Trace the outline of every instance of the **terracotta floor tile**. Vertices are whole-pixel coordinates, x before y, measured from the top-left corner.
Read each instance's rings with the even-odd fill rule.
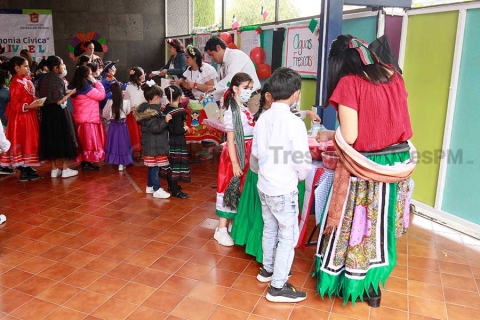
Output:
[[[132,255],[137,251],[135,250],[134,250],[120,246],[115,246],[110,249],[101,255],[104,256],[102,257],[108,258],[113,260],[122,261],[126,259]]]
[[[131,280],[134,278],[143,271],[143,268],[129,264],[125,263],[121,263],[116,267],[111,270],[107,275],[125,280]]]
[[[207,302],[198,300],[188,297],[186,297],[175,309],[172,313],[172,315],[182,318],[186,319],[199,320],[208,319],[209,315],[212,313],[215,308],[215,305]]]
[[[197,251],[196,250],[178,246],[174,246],[167,252],[166,252],[164,256],[181,260],[185,260],[186,261],[190,259]]]
[[[438,260],[428,259],[420,257],[414,256],[410,256],[408,260],[408,266],[417,268],[429,270],[438,272],[439,270],[439,262]]]
[[[56,282],[56,281],[41,277],[37,276],[34,276],[16,286],[15,289],[19,291],[32,296],[36,296],[47,289],[53,286]]]
[[[67,256],[60,261],[63,263],[68,264],[78,268],[80,268],[84,266],[92,261],[97,258],[97,257],[98,256],[87,253],[80,251],[75,251]]]
[[[398,310],[407,311],[408,311],[408,296],[404,294],[401,294],[389,291],[382,291],[381,306],[383,306]]]
[[[179,276],[197,280],[201,280],[211,271],[212,267],[204,265],[191,262],[186,262],[175,274]]]
[[[51,279],[56,280],[61,280],[63,279],[77,270],[78,269],[74,267],[63,263],[55,263],[55,264],[45,269],[37,275]]]
[[[107,273],[115,267],[119,265],[120,263],[119,261],[115,261],[110,259],[99,257],[87,264],[83,267],[85,269],[98,272],[101,273]]]
[[[119,243],[118,245],[135,250],[139,250],[147,244],[148,244],[150,240],[131,235],[129,236],[128,236]]]
[[[129,283],[126,285],[114,295],[114,298],[126,301],[135,304],[140,304],[146,300],[155,290],[154,288],[135,283]]]
[[[41,293],[38,297],[39,298],[46,301],[52,302],[52,303],[61,305],[62,304],[70,299],[81,291],[80,289],[62,283],[58,283]]]
[[[293,311],[288,319],[297,320],[310,319],[327,320],[329,316],[329,313],[315,309],[311,308],[305,307],[301,304],[298,304],[294,306]]]
[[[268,286],[268,283],[262,283],[257,280],[256,277],[247,276],[242,274],[238,278],[231,288],[233,288],[258,295],[263,295]]]
[[[223,258],[223,256],[207,252],[202,251],[198,251],[189,261],[190,262],[201,264],[213,267],[217,265]],[[479,278],[480,276],[480,269],[479,271]]]
[[[447,319],[446,308],[445,303],[440,301],[431,300],[417,297],[409,296],[409,312],[430,317],[437,319]]]
[[[147,320],[145,319],[165,320],[168,315],[165,313],[160,312],[152,309],[140,306],[125,319],[130,320]]]
[[[237,310],[221,306],[217,306],[213,312],[208,319],[217,320],[245,320],[249,318],[249,313],[244,312]]]
[[[199,250],[203,251],[208,252],[215,254],[222,255],[225,256],[228,252],[232,250],[232,247],[227,247],[217,244],[219,243],[215,240],[210,240]],[[210,239],[214,238],[213,237],[213,231],[210,236]]]
[[[39,255],[43,253],[53,247],[54,245],[50,243],[38,241],[32,242],[30,239],[30,243],[18,249],[20,251],[34,255]]]
[[[101,277],[102,277],[102,274],[95,272],[83,269],[80,269],[63,279],[62,282],[63,283],[77,287],[82,288],[86,288]]]
[[[441,261],[439,262],[440,266],[440,270],[442,273],[446,273],[465,277],[472,277],[473,275],[470,266],[461,264],[460,264]]]
[[[33,256],[29,254],[21,252],[15,251],[14,251],[10,253],[5,253],[1,256],[0,257],[0,263],[6,265],[13,267],[17,266],[32,258],[33,258]],[[3,249],[4,253],[7,249]]]
[[[28,238],[21,236],[16,236],[2,242],[2,246],[15,250],[16,250],[24,246],[29,244],[32,240],[29,238]]]
[[[166,313],[171,313],[184,298],[184,296],[161,290],[157,290],[141,305],[143,306],[157,310]]]
[[[196,250],[202,248],[208,241],[209,240],[190,236],[189,236],[186,236],[176,244],[179,246],[185,247]]]
[[[0,298],[0,311],[8,314],[29,301],[33,298],[32,296],[25,294],[16,290],[9,290],[1,295]]]
[[[212,239],[213,235],[213,233],[212,229],[199,226],[194,229],[187,235],[191,236],[209,240]]]
[[[172,245],[170,244],[160,242],[156,241],[151,241],[142,248],[140,249],[141,251],[157,255],[157,256],[161,256],[165,254],[167,252],[172,249]],[[173,256],[172,258],[180,259],[181,258],[177,257]]]
[[[307,307],[324,311],[328,312],[332,309],[333,303],[333,298],[332,300],[327,296],[325,296],[322,300],[321,296],[316,293],[316,291],[312,290],[303,290],[305,291],[307,295],[307,299],[301,302],[301,305]]]
[[[195,280],[181,277],[177,276],[172,276],[163,284],[160,287],[160,289],[166,291],[182,295],[186,295],[200,282]]]
[[[463,306],[448,304],[447,305],[447,309],[448,319],[451,320],[477,320],[479,317],[479,310],[477,309],[470,308]]]
[[[261,297],[255,294],[250,293],[233,289],[230,289],[226,294],[219,304],[227,307],[239,310],[246,312],[251,313],[257,304]]]
[[[8,271],[3,273],[1,277],[1,284],[6,287],[12,288],[15,287],[21,283],[34,276],[33,275],[33,274],[20,270],[16,269],[11,269]]]
[[[97,308],[106,301],[108,297],[100,294],[89,291],[82,291],[65,303],[64,306],[68,307],[75,310],[86,313],[90,313]]]
[[[372,320],[382,320],[386,319],[393,320],[408,320],[409,316],[407,312],[397,310],[389,308],[383,307],[379,307],[381,308],[371,308],[370,312],[370,316],[369,319]]]
[[[142,284],[153,288],[157,288],[161,286],[167,279],[171,277],[171,274],[166,273],[150,269],[145,269],[145,270],[141,272],[138,276],[133,279],[132,282],[134,282]]]
[[[113,247],[113,245],[97,241],[92,241],[87,244],[81,248],[80,249],[81,251],[92,254],[96,255],[100,255],[107,251]]]
[[[421,315],[413,314],[415,313],[410,313],[409,315],[409,319],[412,320],[438,320],[434,318]]]
[[[202,281],[223,286],[230,287],[234,284],[240,275],[240,274],[227,271],[221,269],[213,268],[205,277]]]
[[[229,289],[225,287],[204,282],[200,282],[194,289],[189,292],[188,296],[198,300],[206,301],[214,304],[218,304],[223,298]]]
[[[407,294],[407,284],[408,280],[393,277],[389,277],[386,282],[385,285],[385,290],[387,291],[391,291],[404,294]]]
[[[409,266],[408,271],[408,279],[411,280],[419,281],[420,282],[424,282],[437,285],[441,285],[441,278],[440,273],[431,271],[425,269],[411,268]]]
[[[242,273],[248,265],[249,261],[241,259],[229,257],[224,257],[216,266],[216,268],[224,269],[230,271],[235,272]]]
[[[45,318],[43,319],[48,320],[56,320],[61,319],[76,320],[80,320],[84,319],[87,315],[74,310],[69,309],[62,307],[58,307],[55,311],[51,313]]]
[[[442,273],[441,275],[443,287],[449,287],[464,290],[477,292],[477,286],[474,278],[472,277],[463,277],[445,273]]]
[[[118,291],[127,284],[127,281],[120,279],[107,276],[102,276],[102,277],[89,286],[87,289],[107,296],[111,296],[112,295]]]
[[[435,300],[444,301],[443,290],[441,286],[429,284],[424,282],[420,282],[411,280],[408,283],[408,291],[409,295],[414,296]]]
[[[437,249],[433,247],[418,246],[412,245],[409,244],[408,249],[408,255],[410,256],[414,256],[421,257],[429,259],[437,259],[438,257]]]
[[[40,256],[44,258],[49,259],[55,261],[59,261],[61,260],[70,254],[74,252],[74,250],[66,247],[59,246],[55,246],[41,254]]]
[[[21,319],[30,319],[34,320],[38,319],[42,319],[56,309],[57,307],[56,305],[49,302],[34,298],[13,312],[12,315]]]
[[[111,298],[95,310],[92,314],[97,317],[101,319],[110,319],[114,320],[115,319],[122,320],[126,318],[134,309],[138,306],[124,301]]]
[[[76,236],[72,236],[71,238],[65,240],[64,242],[60,243],[61,246],[66,247],[73,249],[79,249],[92,241],[92,239],[85,238]]]
[[[293,310],[294,304],[278,303],[274,303],[268,302],[265,298],[261,298],[255,307],[252,313],[260,316],[277,319],[288,319]]]
[[[157,260],[151,265],[150,264],[150,268],[172,274],[176,272],[180,267],[186,263],[185,261],[166,257],[162,257]]]
[[[446,303],[451,304],[480,309],[480,297],[478,292],[473,292],[467,291],[451,288],[444,288],[445,300]]]
[[[145,268],[150,266],[154,262],[159,258],[157,257],[159,256],[144,252],[137,252],[125,259],[125,262],[134,265]]]
[[[366,302],[362,303],[363,302],[358,302],[353,305],[350,301],[344,307],[343,303],[343,299],[335,298],[331,312],[336,314],[350,317],[354,315],[356,319],[368,319],[369,315],[370,308]],[[382,297],[382,304],[383,302],[383,295]]]

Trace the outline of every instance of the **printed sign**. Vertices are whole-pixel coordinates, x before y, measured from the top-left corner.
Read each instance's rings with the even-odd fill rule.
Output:
[[[249,56],[252,49],[256,47],[261,47],[260,36],[255,30],[251,31],[245,31],[241,32],[240,37],[240,48],[243,52]]]
[[[207,41],[211,38],[211,34],[209,33],[205,33],[203,34],[197,34],[197,47],[202,54],[204,62],[211,63],[211,60],[207,53],[206,54],[204,49]]]
[[[283,66],[292,68],[304,77],[316,77],[317,73],[318,55],[319,41],[316,35],[310,30],[308,25],[304,25],[300,26],[291,26],[286,28],[286,33],[284,45],[284,57]]]
[[[27,49],[35,61],[39,62],[41,59],[54,54],[54,40],[53,33],[52,10],[0,10],[0,21],[2,21],[2,26],[0,29],[0,44],[4,51],[3,55],[9,57],[18,56],[23,49]]]

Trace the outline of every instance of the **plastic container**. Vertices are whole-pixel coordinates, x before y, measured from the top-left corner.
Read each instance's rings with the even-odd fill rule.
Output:
[[[316,137],[318,132],[321,131],[326,130],[326,129],[323,125],[318,122],[312,122],[311,131],[311,136]]]
[[[324,151],[323,153],[322,151],[322,156],[323,166],[328,169],[333,170],[335,170],[337,163],[339,159],[338,154],[337,156],[336,151]]]

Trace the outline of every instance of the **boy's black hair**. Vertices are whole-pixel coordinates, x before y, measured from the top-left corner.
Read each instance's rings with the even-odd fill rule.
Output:
[[[219,45],[222,49],[226,49],[227,47],[226,43],[220,38],[218,37],[212,37],[206,42],[204,51],[217,51],[217,45]]]
[[[154,97],[158,95],[160,97],[164,96],[163,95],[163,91],[160,86],[156,85],[157,84],[150,86],[146,83],[141,84],[141,88],[144,92],[144,96],[147,101],[148,102],[154,99]]]
[[[290,68],[282,67],[275,70],[270,77],[268,81],[269,83],[269,91],[274,101],[281,100],[286,100],[290,98],[295,92],[301,89],[301,77],[299,73]]]

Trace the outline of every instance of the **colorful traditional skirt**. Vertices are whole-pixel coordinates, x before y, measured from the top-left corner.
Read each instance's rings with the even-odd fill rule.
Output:
[[[190,171],[189,158],[186,140],[184,135],[176,135],[170,134],[169,138],[169,142],[170,152],[168,158],[170,165],[170,170],[163,170],[159,173],[161,177],[167,177],[173,181],[191,182]]]
[[[127,115],[126,120],[127,125],[129,134],[130,144],[132,149],[134,153],[137,153],[137,155],[140,155],[141,147],[141,127],[137,122],[132,112]]]
[[[133,162],[132,155],[132,149],[130,145],[130,139],[125,118],[120,120],[121,121],[110,120],[109,129],[107,135],[106,151],[106,155],[105,162],[115,164],[127,166]]]
[[[317,246],[316,263],[314,274],[317,278],[317,290],[322,297],[326,294],[330,296],[335,295],[343,296],[344,304],[350,301],[355,302],[357,298],[362,299],[372,285],[377,292],[379,282],[385,283],[396,264],[396,239],[406,232],[409,225],[409,206],[414,182],[410,179],[397,183],[385,183],[371,182],[352,176],[350,180],[348,192],[344,204],[339,226],[336,230],[329,234],[323,234],[327,219],[327,214],[332,194],[332,186],[329,187],[327,200],[321,216],[319,238]],[[395,154],[371,156],[367,158],[384,166],[409,160],[409,151]]]
[[[77,135],[79,143],[79,154],[76,161],[98,162],[105,159],[105,143],[106,137],[104,127],[102,123],[77,123],[76,125]]]
[[[221,155],[219,161],[217,181],[216,211],[217,216],[230,219],[234,218],[237,210],[223,205],[224,194],[227,188],[229,183],[233,176],[233,171],[232,164],[231,160],[229,156],[227,143],[225,143],[223,147]],[[240,187],[240,191],[241,193],[246,178],[249,167],[249,162],[251,150],[252,142],[252,137],[245,137],[245,166],[243,170],[243,174],[241,178]]]
[[[169,166],[169,162],[168,157],[167,155],[161,155],[151,156],[143,155],[144,165],[148,167],[154,167],[156,166],[161,167],[165,167]]]
[[[238,245],[245,245],[245,252],[255,257],[258,262],[262,263],[263,259],[262,239],[264,223],[262,216],[262,207],[257,188],[258,174],[249,169],[246,177],[236,215],[232,227],[231,236],[234,240],[234,243]],[[304,199],[305,189],[305,181],[300,181],[298,185],[299,208],[302,208]]]

